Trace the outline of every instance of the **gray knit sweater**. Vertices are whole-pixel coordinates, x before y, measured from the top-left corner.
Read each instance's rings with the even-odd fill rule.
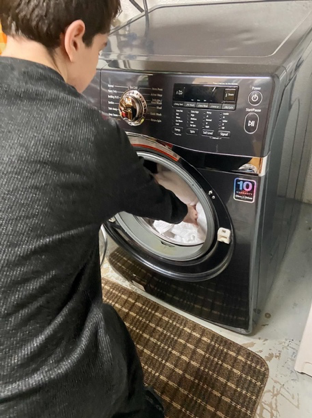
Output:
[[[186,207],[172,193],[157,185],[150,174],[146,172],[125,135],[113,121],[104,121],[97,110],[91,107],[75,89],[65,83],[58,73],[44,66],[26,61],[1,57],[0,63],[0,314],[0,418],[104,418],[113,416],[121,406],[126,411],[136,384],[141,385],[140,365],[127,332],[114,310],[102,302],[99,262],[98,233],[100,225],[119,211],[127,211],[136,215],[173,222],[180,222],[186,214]]]

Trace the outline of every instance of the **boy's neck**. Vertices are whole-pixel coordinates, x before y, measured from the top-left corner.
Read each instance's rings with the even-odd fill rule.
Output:
[[[15,37],[7,36],[7,44],[2,56],[15,58],[22,59],[30,61],[44,65],[53,69],[59,73],[66,80],[66,68],[59,63],[56,57],[57,55],[57,50],[55,50],[55,58],[51,55],[45,47],[39,43],[22,37]]]

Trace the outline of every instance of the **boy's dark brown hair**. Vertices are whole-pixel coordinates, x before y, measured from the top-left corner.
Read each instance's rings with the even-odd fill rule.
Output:
[[[60,36],[72,22],[80,19],[85,23],[86,31],[83,39],[87,47],[91,45],[95,35],[109,32],[111,23],[120,10],[120,0],[0,0],[0,20],[2,24],[3,32],[7,35],[24,37],[42,44],[48,49],[52,50],[60,46]]]

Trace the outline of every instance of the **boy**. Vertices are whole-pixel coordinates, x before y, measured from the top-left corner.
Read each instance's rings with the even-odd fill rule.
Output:
[[[127,211],[135,215],[177,223],[183,220],[195,222],[196,214],[170,192],[158,185],[141,164],[124,133],[111,121],[103,121],[98,111],[87,104],[80,94],[94,77],[99,52],[105,47],[111,22],[121,8],[118,0],[0,0],[0,19],[7,38],[7,47],[0,59],[0,144],[0,235],[1,239],[0,262],[1,319],[0,338],[0,416],[7,418],[143,418],[164,417],[163,408],[153,391],[144,389],[142,370],[132,341],[123,323],[111,306],[102,303],[99,261],[98,234],[100,225],[119,211]]]

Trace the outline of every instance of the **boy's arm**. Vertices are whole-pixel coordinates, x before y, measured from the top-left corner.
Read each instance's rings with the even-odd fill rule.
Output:
[[[125,211],[134,215],[139,216],[163,220],[170,223],[179,223],[184,219],[188,212],[187,206],[176,197],[174,193],[157,184],[150,172],[144,168],[142,159],[139,159],[128,138],[124,131],[121,130],[116,122],[112,120],[108,120],[104,122],[105,130],[101,139],[102,144],[99,144],[102,151],[104,165],[101,168],[103,179],[103,186],[105,195],[109,194],[111,202],[115,208],[116,212]]]

